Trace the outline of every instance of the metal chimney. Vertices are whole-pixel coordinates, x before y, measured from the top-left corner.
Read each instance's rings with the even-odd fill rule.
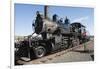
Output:
[[[48,18],[47,13],[48,15],[48,6],[44,6],[44,18],[47,19]]]

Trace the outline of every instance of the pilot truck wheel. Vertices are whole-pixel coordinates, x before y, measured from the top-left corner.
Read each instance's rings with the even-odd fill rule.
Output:
[[[40,58],[44,56],[46,53],[46,48],[43,46],[39,46],[35,48],[34,53],[34,54],[36,58]]]

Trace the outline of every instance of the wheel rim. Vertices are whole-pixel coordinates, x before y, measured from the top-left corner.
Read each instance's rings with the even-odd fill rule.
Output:
[[[39,59],[39,57],[43,57],[44,56],[46,52],[45,48],[41,46],[42,47],[38,47],[35,52],[37,58],[38,57]]]

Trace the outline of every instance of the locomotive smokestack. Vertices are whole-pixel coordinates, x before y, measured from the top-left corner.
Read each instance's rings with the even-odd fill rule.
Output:
[[[48,6],[44,6],[44,16],[46,20],[48,18],[47,13],[48,15]]]

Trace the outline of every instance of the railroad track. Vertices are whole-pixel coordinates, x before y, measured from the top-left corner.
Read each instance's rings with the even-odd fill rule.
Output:
[[[77,46],[64,50],[54,53],[48,55],[41,58],[35,59],[32,60],[27,62],[22,60],[18,60],[17,63],[20,65],[24,65],[35,64],[39,64],[48,62],[52,60],[57,57],[59,57],[67,53],[68,52],[80,47],[81,47],[85,44],[80,44],[82,45]],[[85,43],[88,44],[92,42],[93,41],[90,41],[88,42]]]

